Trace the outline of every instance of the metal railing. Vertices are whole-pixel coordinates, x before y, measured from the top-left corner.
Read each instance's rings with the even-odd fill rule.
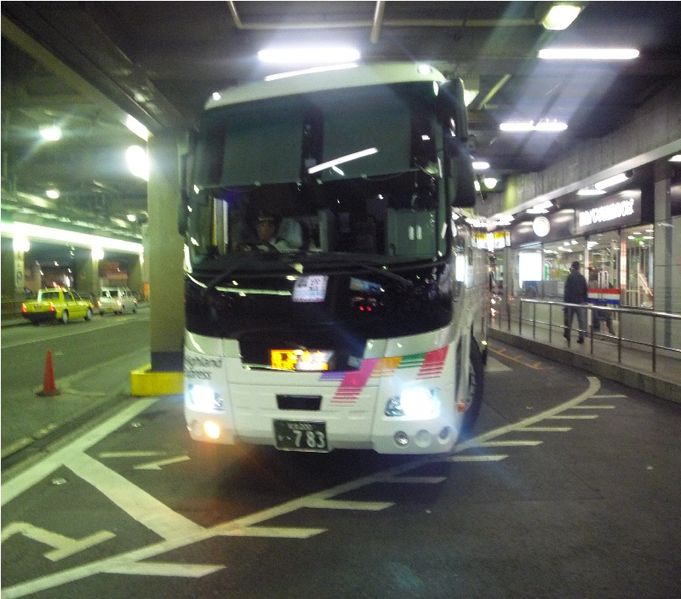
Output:
[[[555,329],[566,330],[564,319],[564,310],[568,307],[586,310],[586,330],[579,331],[577,318],[573,329],[589,339],[589,351],[592,356],[594,352],[594,341],[597,340],[616,345],[618,365],[622,363],[623,350],[635,348],[650,354],[652,372],[657,372],[659,356],[670,357],[681,360],[681,315],[644,309],[615,307],[592,304],[574,304],[557,301],[520,298],[511,302],[506,301],[504,308],[508,331],[512,332],[512,323],[517,323],[518,335],[523,336],[523,326],[531,326],[532,339],[536,339],[539,331],[544,335],[548,332],[548,343],[552,343]],[[610,315],[610,320],[617,330],[614,334],[601,333],[593,324],[608,320],[606,314]],[[665,343],[659,342],[661,337]]]

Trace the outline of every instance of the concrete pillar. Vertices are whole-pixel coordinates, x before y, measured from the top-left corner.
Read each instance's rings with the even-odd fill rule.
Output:
[[[93,258],[90,250],[79,250],[78,256],[75,260],[75,282],[74,287],[81,292],[89,292],[97,295],[99,291],[99,276],[98,269],[99,261]]]
[[[183,240],[177,230],[177,215],[180,198],[179,177],[178,144],[181,138],[179,132],[169,129],[156,134],[150,139],[148,147],[151,167],[148,188],[148,206],[149,218],[147,251],[144,258],[149,264],[150,324],[151,371],[182,371],[182,355],[184,328],[183,269]]]
[[[132,255],[128,262],[128,287],[132,290],[138,292],[143,292],[142,267],[143,256]]]

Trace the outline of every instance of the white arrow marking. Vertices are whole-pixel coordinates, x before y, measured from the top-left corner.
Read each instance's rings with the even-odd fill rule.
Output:
[[[303,502],[306,507],[310,508],[331,509],[359,510],[378,511],[391,507],[395,504],[392,502],[375,502],[353,501],[342,500],[320,499],[310,499]]]
[[[136,470],[161,470],[161,467],[164,466],[189,460],[192,459],[187,455],[182,455],[174,457],[147,463],[135,465],[134,468]]]
[[[493,454],[489,455],[458,455],[449,457],[446,461],[457,462],[488,462],[501,461],[509,457],[508,455],[500,454]]]
[[[481,447],[498,447],[533,446],[537,446],[543,443],[543,441],[537,440],[503,440],[499,441],[488,441],[481,443]]]
[[[48,545],[54,549],[44,554],[46,558],[52,561],[57,561],[65,558],[117,536],[110,531],[102,530],[81,539],[75,539],[44,529],[34,526],[26,522],[16,522],[11,524],[2,531],[2,541],[4,542],[13,535],[20,534],[35,541]]]

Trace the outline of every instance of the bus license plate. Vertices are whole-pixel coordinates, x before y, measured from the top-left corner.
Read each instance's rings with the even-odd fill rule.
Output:
[[[277,449],[292,451],[325,452],[329,452],[327,441],[326,430],[326,426],[324,422],[311,422],[279,420],[274,420],[275,445]]]

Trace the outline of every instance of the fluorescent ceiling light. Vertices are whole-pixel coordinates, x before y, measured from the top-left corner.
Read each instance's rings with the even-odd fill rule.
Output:
[[[74,246],[89,248],[100,246],[105,249],[115,250],[135,254],[143,254],[143,245],[140,243],[110,238],[73,231],[59,229],[21,222],[1,222],[0,231],[13,237],[20,235],[30,239],[64,242]]]
[[[539,51],[538,56],[540,59],[551,60],[628,60],[637,58],[639,55],[639,50],[630,48],[544,48]]]
[[[487,189],[492,189],[497,186],[498,180],[498,179],[494,177],[484,177],[483,179],[483,183]]]
[[[126,164],[133,175],[146,181],[149,179],[149,162],[146,150],[140,146],[136,145],[129,146],[125,153]]]
[[[49,126],[41,126],[39,129],[41,137],[46,141],[58,141],[62,136],[62,132],[60,127],[55,125]]]
[[[598,189],[595,187],[585,187],[587,188],[582,188],[577,191],[577,196],[595,196],[602,195],[606,193],[603,189]]]
[[[599,190],[603,190],[616,185],[623,182],[627,181],[630,177],[625,173],[621,173],[619,174],[596,183],[594,187]]]
[[[146,126],[130,115],[126,115],[125,126],[133,133],[145,141],[148,141],[150,133]]]
[[[45,191],[45,195],[50,199],[58,199],[60,196],[60,191],[56,188],[50,188]]]
[[[490,168],[490,166],[489,162],[485,161],[474,161],[473,160],[472,165],[475,170],[486,170]]]
[[[681,154],[677,154],[673,156],[668,160],[671,162],[677,163],[681,163]]]
[[[375,154],[379,151],[374,147],[339,157],[334,159],[309,168],[307,173],[312,174],[320,171],[363,157]]]
[[[567,123],[553,119],[543,119],[536,123],[533,121],[510,121],[501,123],[499,127],[500,130],[506,132],[530,132],[534,131],[544,133],[555,133],[565,131],[568,127]]]
[[[538,122],[535,126],[535,131],[544,132],[560,132],[566,130],[568,126],[566,123],[560,121],[554,120],[544,120]]]
[[[542,24],[545,29],[552,30],[565,30],[574,21],[581,11],[581,6],[570,4],[555,4],[550,9],[542,21]]]
[[[340,63],[342,64],[327,65],[279,73],[269,75],[264,78],[265,81],[272,81],[292,77],[332,71],[350,69],[358,67],[358,63]],[[220,99],[215,97],[212,99]]]
[[[508,121],[500,124],[499,129],[506,132],[529,132],[534,130],[534,124],[532,121],[522,122],[518,122]]]
[[[258,58],[261,62],[279,64],[321,64],[354,62],[360,59],[360,52],[354,48],[348,47],[310,47],[291,47],[269,48],[261,50],[257,53]]]

